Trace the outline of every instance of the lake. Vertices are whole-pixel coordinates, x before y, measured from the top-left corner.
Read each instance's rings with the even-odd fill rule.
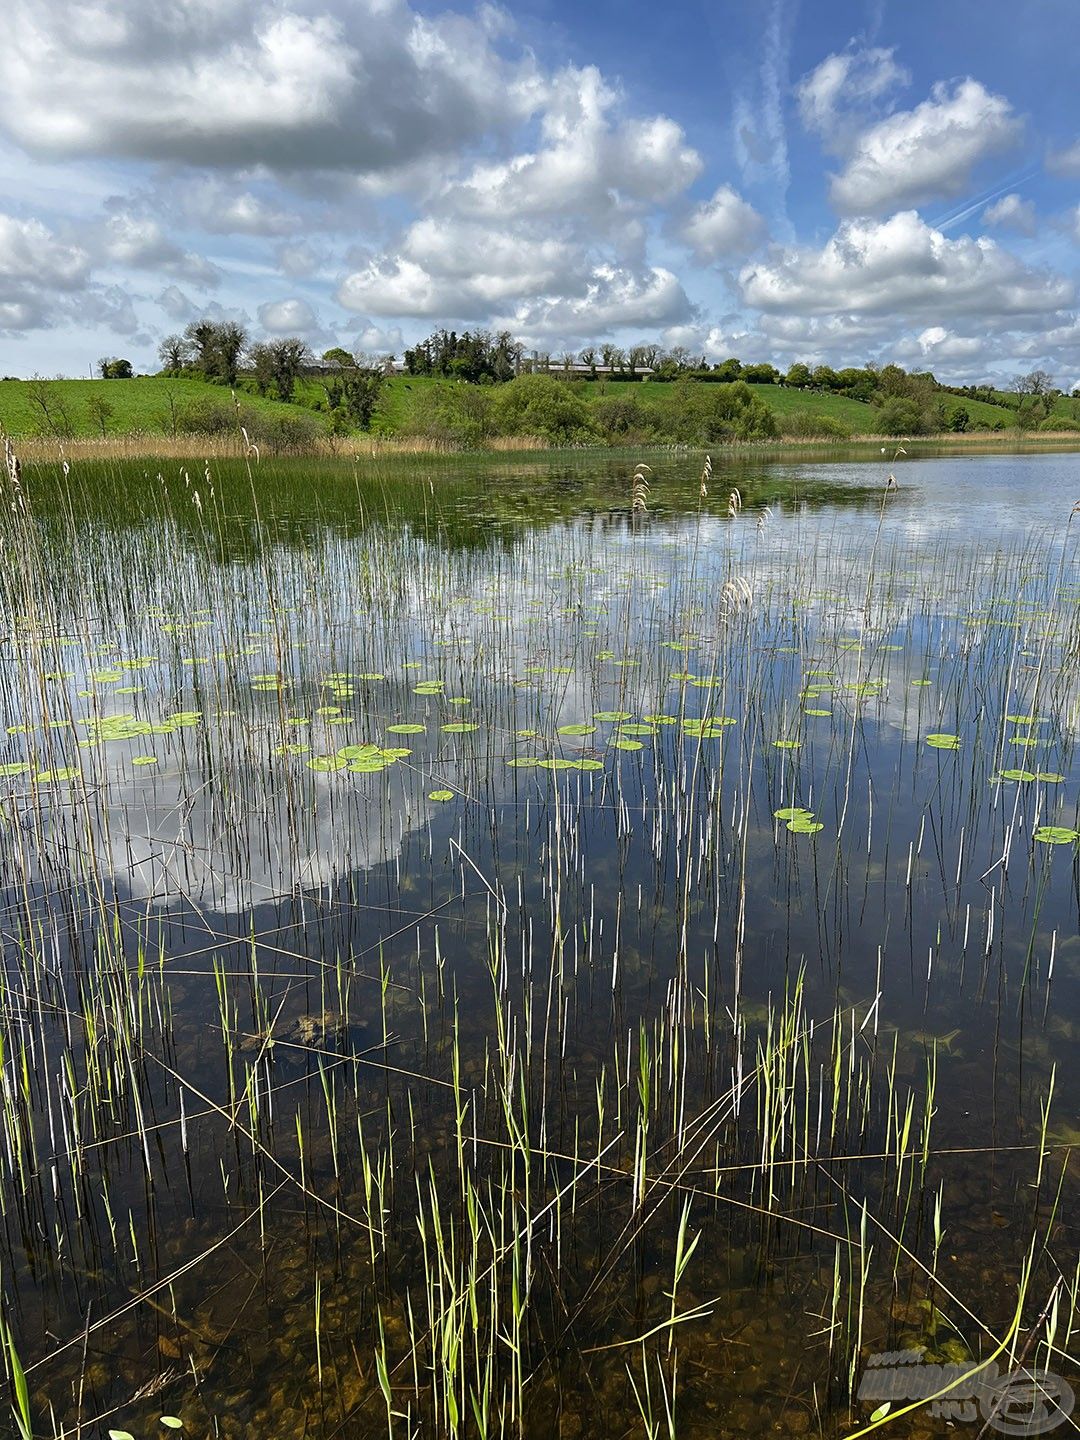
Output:
[[[1040,1433],[1066,1420],[1075,1387],[1080,1264],[1080,862],[1080,455],[797,459],[675,453],[628,454],[586,452],[470,459],[32,465],[4,480],[0,880],[3,890],[1,1293],[35,1434],[284,1436],[818,1436]],[[1002,1387],[1021,1371],[1038,1383],[1026,1403]]]

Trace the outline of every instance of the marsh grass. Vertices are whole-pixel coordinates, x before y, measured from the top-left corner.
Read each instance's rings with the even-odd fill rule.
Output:
[[[869,1352],[915,1347],[931,1360],[1027,1358],[1071,1375],[1080,1280],[1072,1234],[1075,1081],[1055,1062],[1071,1043],[1077,852],[1039,844],[1039,826],[1076,824],[1075,535],[1029,535],[995,551],[905,530],[909,498],[880,476],[841,511],[808,504],[806,477],[776,494],[749,477],[619,466],[589,505],[523,472],[517,504],[545,524],[518,525],[500,468],[496,509],[476,482],[390,481],[339,464],[318,483],[253,452],[177,466],[94,468],[66,447],[62,464],[5,463],[2,699],[6,716],[0,1174],[6,1352],[15,1412],[40,1435],[145,1428],[175,1414],[189,1433],[544,1435],[570,1430],[665,1435],[865,1432],[858,1386]],[[1033,782],[996,779],[1014,749],[1039,754]],[[1002,1099],[992,1127],[981,1122],[989,1086]]]

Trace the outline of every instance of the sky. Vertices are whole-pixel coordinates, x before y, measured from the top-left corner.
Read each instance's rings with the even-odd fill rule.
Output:
[[[1067,390],[1080,382],[1080,100],[1074,78],[1080,14],[1075,0],[774,0],[647,4],[639,0],[540,0],[458,7],[403,0],[8,0],[5,42],[0,48],[0,375],[87,375],[101,355],[125,356],[140,370],[155,370],[160,339],[199,317],[240,319],[253,338],[300,334],[318,352],[336,345],[373,354],[400,353],[436,327],[508,329],[530,349],[560,355],[593,342],[659,341],[710,359],[848,365],[894,361],[960,384],[1045,369]]]

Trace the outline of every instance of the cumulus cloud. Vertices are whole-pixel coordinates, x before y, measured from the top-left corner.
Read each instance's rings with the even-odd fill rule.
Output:
[[[993,227],[1012,230],[1027,236],[1035,235],[1036,221],[1035,207],[1032,201],[1023,199],[1015,192],[1002,197],[984,210],[982,218],[984,223]]]
[[[198,308],[188,295],[175,285],[170,285],[156,297],[156,302],[172,322],[186,322],[196,315]]]
[[[256,194],[249,188],[238,188],[213,177],[206,177],[180,188],[177,196],[187,221],[208,233],[227,235],[243,235],[278,238],[294,234],[303,224],[300,215]]]
[[[679,235],[701,261],[708,263],[723,258],[748,255],[765,235],[765,223],[759,213],[729,185],[721,185],[709,200],[696,208],[680,227]]]
[[[1046,165],[1048,170],[1053,174],[1066,178],[1080,178],[1080,138],[1076,141],[1060,150],[1051,151],[1047,157]]]
[[[930,326],[915,335],[905,338],[894,345],[893,352],[897,358],[908,362],[967,361],[979,356],[985,351],[985,341],[984,337],[962,336],[942,326]]]
[[[65,297],[83,289],[89,280],[90,257],[82,247],[62,241],[40,221],[0,213],[0,331],[19,332],[49,324]]]
[[[761,263],[745,266],[739,277],[744,302],[770,312],[786,311],[814,315],[841,312],[890,315],[899,320],[974,314],[982,318],[1048,316],[1072,302],[1074,288],[1064,277],[1030,267],[986,237],[950,239],[923,221],[915,211],[903,211],[884,221],[865,219],[844,222],[822,248],[794,247],[775,253]]]
[[[853,140],[845,167],[831,179],[830,200],[843,215],[875,214],[932,199],[957,197],[968,187],[974,166],[1018,143],[1024,127],[1007,100],[990,92],[975,79],[967,78],[950,86],[943,83],[934,86],[930,97],[913,109],[896,113],[868,127]]]
[[[853,137],[854,131],[864,122],[867,110],[878,104],[892,92],[910,83],[910,73],[896,61],[894,48],[850,46],[846,51],[831,54],[800,81],[796,88],[796,97],[801,121],[806,129],[820,136],[829,148],[843,148]]]
[[[127,213],[115,213],[105,223],[103,237],[103,259],[120,266],[157,271],[205,288],[215,287],[221,279],[222,271],[209,261],[191,251],[186,251],[169,239],[155,220]]]
[[[181,0],[164,7],[131,0],[10,0],[0,58],[0,122],[27,149],[42,155],[108,155],[220,168],[264,166],[274,170],[342,169],[359,174],[397,168],[423,156],[450,154],[499,126],[510,126],[533,113],[544,89],[530,55],[505,59],[484,11],[474,20],[450,13],[432,17],[414,12],[404,0],[327,0],[321,11],[262,4],[259,0]]]
[[[509,214],[525,217],[575,215],[595,222],[640,205],[664,204],[682,193],[700,174],[703,162],[676,123],[664,116],[619,119],[616,114],[617,96],[594,67],[568,68],[554,77],[547,96],[541,126],[541,146],[502,162],[481,164],[443,192],[446,206],[462,216],[503,219]]]

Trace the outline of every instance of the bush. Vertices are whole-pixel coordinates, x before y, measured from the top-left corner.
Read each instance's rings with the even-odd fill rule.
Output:
[[[900,397],[895,397],[885,401],[879,412],[878,428],[882,434],[897,437],[924,433],[924,423],[922,410],[918,403],[913,400]]]
[[[1062,415],[1052,415],[1041,422],[1038,427],[1040,432],[1062,431],[1067,432],[1080,432],[1080,422]]]
[[[584,382],[572,382],[541,374],[521,375],[498,388],[493,397],[493,416],[498,433],[505,435],[535,435],[555,445],[569,445],[585,443],[596,438],[596,430],[590,417],[590,407],[583,394]]]
[[[654,434],[656,416],[652,409],[642,404],[636,395],[604,397],[594,403],[590,413],[595,426],[605,438],[622,443],[641,443]]]
[[[781,433],[786,437],[795,438],[823,438],[841,440],[851,439],[853,428],[845,422],[833,416],[812,412],[795,412],[780,418]]]
[[[495,433],[492,389],[459,382],[438,384],[418,393],[406,433],[455,448],[478,448]]]
[[[251,442],[270,452],[285,454],[304,454],[313,452],[317,447],[321,430],[314,418],[301,410],[269,413],[249,405],[241,405],[239,411],[231,404],[216,400],[211,393],[187,402],[176,409],[175,428],[178,433],[217,436],[232,434],[238,437],[241,425],[245,430]]]

